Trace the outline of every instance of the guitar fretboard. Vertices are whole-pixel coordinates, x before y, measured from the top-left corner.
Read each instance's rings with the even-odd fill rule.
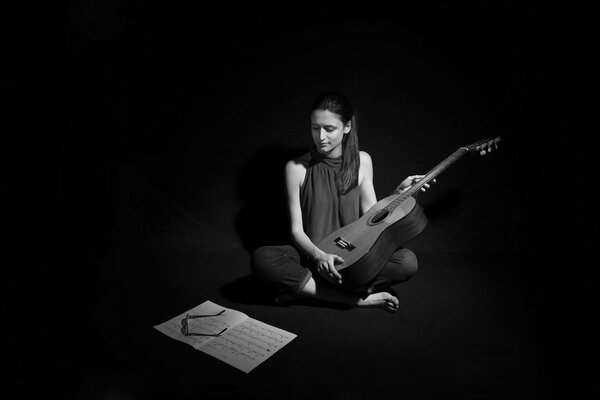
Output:
[[[398,195],[396,199],[389,203],[385,208],[391,212],[411,196],[419,191],[427,183],[434,179],[469,151],[465,148],[459,148],[430,171],[417,183],[413,184],[408,190],[403,193]]]

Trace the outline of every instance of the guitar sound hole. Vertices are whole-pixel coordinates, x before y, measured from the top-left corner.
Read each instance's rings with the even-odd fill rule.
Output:
[[[377,224],[383,221],[388,216],[390,212],[386,209],[382,209],[372,217],[370,221],[372,225],[373,224]]]

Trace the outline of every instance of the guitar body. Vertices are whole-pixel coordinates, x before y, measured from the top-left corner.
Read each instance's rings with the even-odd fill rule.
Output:
[[[412,196],[443,171],[465,154],[476,151],[483,155],[492,151],[492,146],[497,147],[500,137],[492,139],[484,139],[467,146],[461,147],[430,171],[421,179],[402,194],[394,194],[379,201],[360,218],[356,221],[335,231],[322,240],[318,245],[320,249],[329,254],[336,254],[344,259],[344,263],[337,265],[336,268],[342,276],[341,288],[352,291],[364,292],[382,270],[393,253],[408,241],[416,236],[425,228],[427,221],[422,209]]]
[[[364,291],[381,271],[392,254],[405,243],[420,233],[426,227],[427,219],[422,209],[413,197],[409,197],[383,218],[376,218],[399,195],[392,195],[381,200],[372,207],[358,220],[335,231],[322,240],[318,245],[320,249],[329,254],[336,254],[344,259],[344,263],[335,266],[342,276],[342,289],[354,291]]]

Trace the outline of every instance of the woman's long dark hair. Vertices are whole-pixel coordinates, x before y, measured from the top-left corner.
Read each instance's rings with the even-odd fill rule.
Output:
[[[358,131],[356,113],[348,99],[343,95],[334,91],[323,93],[316,98],[311,108],[311,113],[316,110],[325,110],[337,115],[345,126],[350,120],[351,124],[351,129],[348,133],[344,135],[342,143],[342,165],[340,170],[337,175],[337,186],[340,194],[345,194],[358,185],[358,177],[360,162],[360,158],[357,133]]]

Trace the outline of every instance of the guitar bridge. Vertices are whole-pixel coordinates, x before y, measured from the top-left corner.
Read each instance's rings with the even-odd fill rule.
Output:
[[[334,241],[338,247],[351,251],[355,249],[355,248],[356,247],[346,240],[340,237],[339,237],[334,240]]]

